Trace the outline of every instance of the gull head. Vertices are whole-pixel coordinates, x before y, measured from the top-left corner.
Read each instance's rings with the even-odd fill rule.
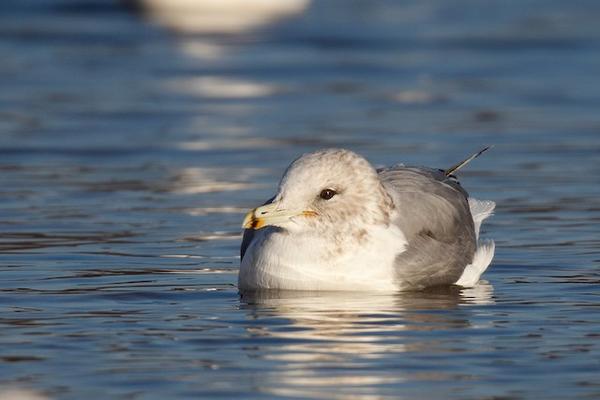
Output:
[[[325,236],[342,236],[365,231],[364,227],[375,224],[388,225],[393,203],[380,181],[376,171],[366,159],[348,150],[336,149],[327,149],[303,155],[289,166],[282,177],[276,196],[267,204],[252,210],[247,214],[242,227],[248,229],[258,229],[268,226],[273,226],[292,233],[315,233]]]

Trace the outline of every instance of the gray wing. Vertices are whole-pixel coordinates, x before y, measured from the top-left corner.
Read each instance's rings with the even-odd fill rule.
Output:
[[[393,200],[399,215],[393,223],[397,224],[404,233],[408,242],[406,250],[397,256],[395,266],[398,280],[402,289],[419,289],[431,286],[453,284],[458,280],[466,266],[471,263],[476,249],[476,241],[473,221],[467,200],[468,194],[453,177],[448,177],[441,171],[432,169],[409,167],[393,167],[378,171],[381,181]]]

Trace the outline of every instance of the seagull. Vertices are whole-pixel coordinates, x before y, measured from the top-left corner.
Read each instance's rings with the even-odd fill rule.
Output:
[[[456,178],[455,173],[490,147],[487,147],[450,168],[442,169],[399,165],[376,169],[363,157],[346,149],[326,149],[302,155],[290,164],[280,181],[277,194],[261,206],[250,211],[244,219],[238,287],[242,291],[269,289],[319,291],[409,291],[444,285],[475,286],[493,258],[495,246],[492,240],[479,240],[481,222],[491,215],[495,207],[494,201],[480,201],[469,197]]]

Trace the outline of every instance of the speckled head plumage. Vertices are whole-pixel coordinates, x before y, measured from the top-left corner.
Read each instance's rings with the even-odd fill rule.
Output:
[[[311,229],[317,229],[324,224],[329,232],[341,231],[354,224],[357,229],[364,224],[389,223],[389,214],[393,203],[381,184],[376,171],[366,159],[351,151],[342,149],[327,149],[302,155],[290,165],[282,177],[277,194],[274,201],[280,203],[283,208],[292,208],[300,203],[304,208],[315,212],[316,216],[306,220]],[[340,229],[331,230],[331,225],[337,225]]]

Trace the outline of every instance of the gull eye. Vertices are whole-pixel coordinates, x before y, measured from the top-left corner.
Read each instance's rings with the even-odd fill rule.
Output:
[[[325,189],[321,191],[319,196],[321,199],[328,200],[335,196],[337,193],[335,190],[331,189]]]

